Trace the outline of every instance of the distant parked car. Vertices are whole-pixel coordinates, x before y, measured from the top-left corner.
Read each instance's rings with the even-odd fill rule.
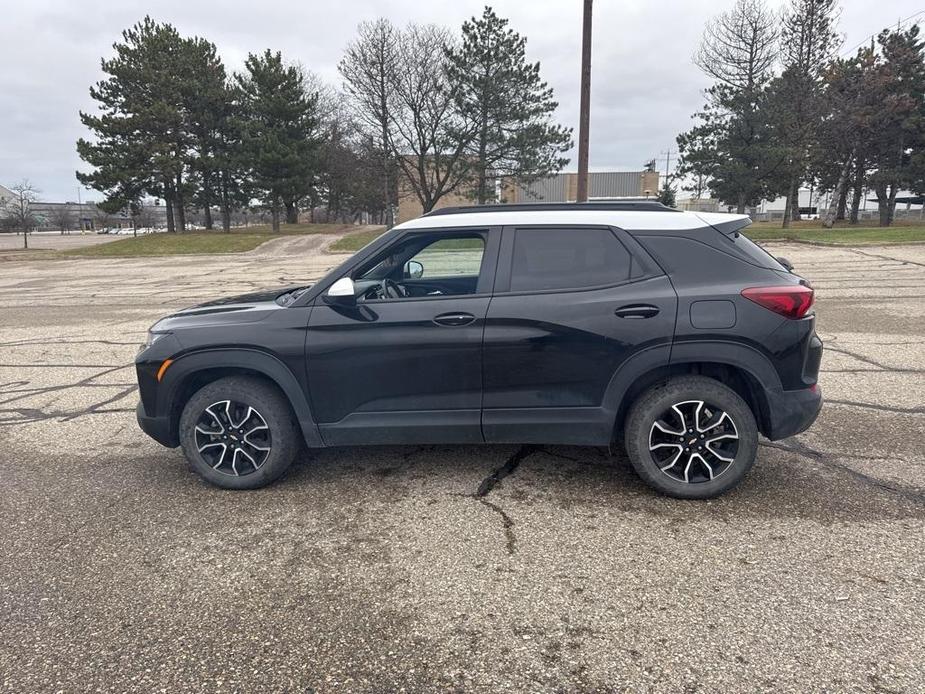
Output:
[[[823,347],[814,330],[813,291],[806,281],[738,232],[750,223],[747,216],[681,212],[651,202],[517,205],[443,209],[393,228],[312,286],[285,288],[218,300],[180,311],[155,323],[136,361],[141,398],[137,418],[143,430],[165,446],[181,446],[193,470],[215,485],[238,490],[263,486],[284,474],[303,444],[311,448],[340,445],[515,443],[608,446],[621,441],[638,475],[655,489],[672,496],[699,499],[720,495],[742,481],[756,459],[758,433],[777,440],[801,432],[814,422],[823,401],[816,381]]]

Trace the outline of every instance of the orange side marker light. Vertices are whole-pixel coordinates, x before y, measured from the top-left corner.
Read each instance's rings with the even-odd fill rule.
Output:
[[[162,379],[164,374],[169,366],[173,363],[173,359],[166,359],[161,365],[157,372],[156,379],[159,383]]]

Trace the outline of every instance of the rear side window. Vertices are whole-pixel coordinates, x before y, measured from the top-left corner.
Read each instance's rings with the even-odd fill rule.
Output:
[[[740,231],[738,236],[725,236],[728,240],[732,241],[735,246],[742,255],[751,263],[760,267],[781,271],[787,271],[775,258],[760,246],[744,235]]]
[[[630,279],[632,271],[632,257],[612,231],[604,228],[546,228],[542,229],[516,229],[514,239],[510,291],[521,291],[583,288],[620,283]]]

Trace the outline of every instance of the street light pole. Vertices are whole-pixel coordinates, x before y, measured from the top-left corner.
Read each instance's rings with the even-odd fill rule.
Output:
[[[592,0],[584,0],[582,43],[582,57],[580,95],[580,105],[578,151],[578,159],[577,202],[586,202],[588,197],[589,128],[591,64],[592,14]]]

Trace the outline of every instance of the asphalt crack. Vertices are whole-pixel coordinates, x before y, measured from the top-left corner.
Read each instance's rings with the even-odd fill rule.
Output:
[[[826,345],[824,350],[849,356],[859,361],[875,367],[884,372],[897,373],[920,373],[924,370],[917,368],[912,368],[894,367],[886,365],[876,360],[856,352],[839,347],[830,345]]]
[[[488,494],[504,479],[514,472],[522,461],[536,450],[534,446],[525,445],[520,448],[512,455],[507,460],[503,465],[496,469],[480,483],[474,495],[475,499],[484,497]]]
[[[810,459],[847,474],[862,483],[891,493],[920,504],[925,504],[925,489],[909,485],[900,485],[890,484],[880,479],[859,471],[836,459],[833,455],[814,449],[795,437],[788,440],[789,445],[778,443],[762,441],[759,445],[796,454]]]
[[[514,555],[516,548],[516,536],[514,532],[514,522],[502,508],[496,504],[480,496],[479,502],[501,516],[506,542],[506,550],[509,555]]]
[[[921,263],[916,261],[897,258],[889,256],[867,252],[856,249],[848,249],[853,253],[882,260],[896,262],[905,265],[910,265],[922,267],[925,267],[925,263]]]
[[[513,555],[516,550],[516,536],[514,531],[515,523],[502,507],[490,501],[486,497],[499,483],[514,472],[523,460],[535,452],[537,447],[526,445],[521,447],[481,482],[472,497],[501,517],[505,539],[505,547],[508,555]]]
[[[854,407],[896,414],[905,414],[910,415],[925,414],[925,407],[914,407],[910,408],[895,406],[882,405],[845,400],[826,398],[826,404],[831,404]]]

